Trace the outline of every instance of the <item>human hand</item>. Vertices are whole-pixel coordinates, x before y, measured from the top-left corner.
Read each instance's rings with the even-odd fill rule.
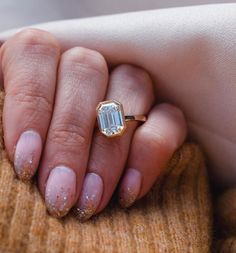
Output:
[[[137,67],[126,65],[117,66],[108,74],[108,67],[104,58],[100,53],[87,49],[78,47],[72,48],[61,54],[60,47],[57,41],[51,34],[40,30],[28,29],[17,34],[4,43],[1,49],[1,60],[4,79],[4,86],[6,94],[3,113],[4,140],[10,158],[13,162],[17,176],[24,180],[29,180],[38,169],[38,182],[40,190],[45,199],[47,207],[50,213],[59,217],[63,216],[75,205],[80,219],[86,219],[99,212],[106,206],[119,182],[119,193],[120,203],[125,207],[129,206],[147,193],[165,167],[174,152],[184,141],[186,134],[186,125],[182,112],[174,106],[167,104],[155,105],[155,99],[151,79],[145,71]],[[124,135],[110,139],[104,136],[95,128],[96,114],[96,107],[100,101],[114,99],[122,103],[124,107],[125,114],[145,114],[148,118],[144,124],[140,125],[135,122],[129,122]]]

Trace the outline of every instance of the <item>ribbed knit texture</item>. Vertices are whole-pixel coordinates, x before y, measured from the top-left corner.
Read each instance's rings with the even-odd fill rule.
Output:
[[[48,215],[43,201],[35,184],[21,182],[15,177],[12,166],[9,162],[2,143],[0,143],[1,154],[0,159],[0,252],[25,253],[73,253],[95,252],[134,253],[139,252],[144,253],[151,252],[192,253],[201,253],[210,252],[212,233],[212,211],[207,176],[202,155],[197,146],[193,144],[185,144],[174,156],[170,162],[165,174],[148,195],[128,210],[124,210],[119,207],[115,197],[105,211],[87,222],[81,223],[74,218],[72,214],[62,220],[55,219]]]
[[[216,211],[216,217],[217,233],[218,239],[215,246],[215,252],[224,253],[235,253],[236,251],[236,188],[232,188],[223,192],[218,198],[216,202],[215,213]]]

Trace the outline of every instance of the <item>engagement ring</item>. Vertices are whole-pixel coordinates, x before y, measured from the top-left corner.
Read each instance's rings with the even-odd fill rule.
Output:
[[[99,129],[101,133],[108,137],[112,137],[124,135],[123,134],[127,126],[126,122],[131,121],[138,121],[145,122],[146,120],[146,116],[142,115],[125,115],[124,112],[122,104],[119,102],[114,100],[110,100],[108,101],[104,101],[99,103],[96,110],[97,114],[97,120]]]

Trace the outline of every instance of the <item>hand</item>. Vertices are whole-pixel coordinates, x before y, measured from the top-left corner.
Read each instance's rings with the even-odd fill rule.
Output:
[[[24,180],[29,180],[38,169],[38,181],[40,190],[45,199],[47,207],[50,213],[59,217],[64,216],[75,205],[80,219],[86,219],[101,211],[108,203],[121,178],[119,186],[119,195],[122,206],[127,207],[146,194],[165,167],[174,152],[184,141],[186,134],[186,125],[182,112],[173,105],[165,104],[153,106],[155,102],[154,93],[151,79],[145,71],[137,67],[126,65],[117,66],[109,74],[107,65],[103,56],[98,52],[79,47],[72,48],[61,54],[60,47],[56,39],[49,33],[39,30],[30,29],[18,33],[6,42],[1,49],[1,61],[6,95],[4,104],[3,119],[5,145],[18,177]],[[148,115],[148,119],[142,126],[134,122],[129,123],[124,136],[109,139],[104,136],[95,128],[96,114],[96,107],[100,101],[114,99],[122,103],[126,114],[143,114]]]
[[[206,156],[211,180],[219,185],[228,187],[236,185],[236,158],[235,154],[236,148],[236,101],[235,97],[236,91],[236,77],[235,73],[236,65],[236,38],[235,34],[236,28],[236,4],[220,4],[168,9],[163,9],[81,19],[66,20],[37,25],[37,27],[50,32],[58,38],[63,51],[79,45],[97,50],[104,55],[109,65],[128,63],[141,66],[151,74],[157,97],[159,101],[167,101],[179,107],[184,113],[188,125],[189,135],[200,144]],[[4,41],[16,31],[8,31],[0,35],[0,41]]]

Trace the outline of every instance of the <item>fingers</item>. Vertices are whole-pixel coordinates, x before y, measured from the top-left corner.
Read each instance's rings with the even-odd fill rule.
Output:
[[[81,194],[77,206],[77,216],[82,220],[88,219],[93,214],[102,210],[106,206],[112,195],[116,187],[126,162],[129,150],[130,143],[133,134],[137,126],[136,122],[129,122],[125,133],[120,137],[108,138],[103,135],[97,130],[94,136],[87,171]],[[146,114],[150,110],[153,100],[153,92],[151,79],[145,71],[138,68],[126,65],[117,67],[111,74],[106,100],[110,100],[114,99],[123,104],[125,114],[129,115],[136,114]]]
[[[14,162],[15,170],[18,176],[23,179],[27,179],[31,178],[37,169],[42,150],[42,146],[47,132],[53,107],[54,96],[56,81],[56,74],[60,53],[60,49],[58,44],[54,37],[48,33],[43,31],[33,29],[29,29],[17,34],[3,45],[1,49],[1,61],[4,78],[4,86],[6,94],[5,98],[3,114],[4,140],[10,159]]]
[[[119,193],[120,204],[124,207],[127,207],[131,205],[138,199],[145,195],[149,190],[160,174],[163,171],[174,152],[181,146],[186,136],[187,129],[184,117],[181,111],[174,106],[167,104],[161,104],[161,105],[154,107],[148,116],[148,120],[136,130],[132,141],[130,153],[127,165],[127,169],[120,184]]]
[[[62,55],[59,68],[57,89],[53,116],[51,121],[44,152],[40,166],[39,177],[39,183],[40,189],[45,198],[47,207],[50,213],[58,217],[64,216],[75,202],[78,197],[87,165],[91,139],[93,134],[96,116],[96,107],[99,102],[104,99],[108,80],[108,72],[105,60],[99,53],[91,50],[77,47],[69,50]]]
[[[60,217],[65,215],[78,199],[76,204],[79,216],[83,220],[100,211],[107,205],[119,181],[125,166],[127,168],[121,181],[119,192],[121,205],[125,207],[130,206],[133,202],[146,194],[164,168],[174,152],[184,141],[186,134],[186,127],[184,118],[181,112],[173,106],[165,104],[155,107],[148,116],[148,121],[138,127],[137,122],[129,123],[123,136],[109,139],[96,130],[92,142],[92,138],[95,124],[97,104],[102,101],[114,99],[122,103],[126,115],[148,114],[153,102],[153,94],[152,83],[147,73],[139,68],[124,65],[117,68],[112,72],[108,91],[105,98],[108,79],[107,65],[103,57],[97,52],[82,48],[74,48],[67,51],[60,57],[60,49],[55,39],[46,32],[31,29],[18,34],[3,45],[0,56],[6,93],[3,115],[5,142],[10,158],[14,163],[16,172],[21,179],[28,179],[33,176],[41,159],[39,178],[39,186],[42,193],[45,197],[47,207],[50,213]],[[56,98],[54,103],[56,80],[57,84]],[[44,141],[45,145],[43,156],[41,157]],[[59,59],[61,64],[57,73]]]

